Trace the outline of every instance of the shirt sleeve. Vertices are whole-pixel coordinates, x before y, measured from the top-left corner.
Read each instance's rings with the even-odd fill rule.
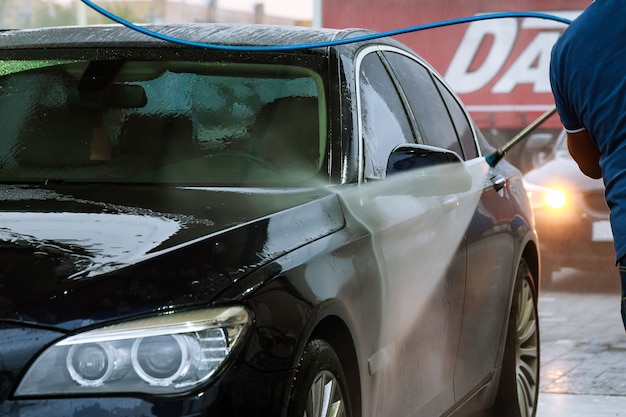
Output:
[[[562,124],[568,132],[573,133],[585,130],[578,117],[572,109],[572,105],[568,99],[568,95],[565,93],[564,84],[565,71],[561,67],[561,61],[559,54],[558,42],[556,43],[552,51],[550,67],[550,82],[557,110]]]

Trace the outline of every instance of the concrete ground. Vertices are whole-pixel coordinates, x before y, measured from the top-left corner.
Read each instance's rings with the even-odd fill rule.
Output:
[[[619,276],[616,272],[610,275],[582,273],[572,270],[564,270],[555,274],[553,284],[548,288],[543,288],[539,300],[539,310],[541,342],[541,373],[540,392],[537,417],[617,417],[626,416],[626,336],[620,314],[620,295]]]

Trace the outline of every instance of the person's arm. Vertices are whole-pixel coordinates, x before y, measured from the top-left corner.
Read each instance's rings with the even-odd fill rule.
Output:
[[[567,141],[568,149],[570,153],[582,172],[589,177],[597,179],[602,177],[602,171],[599,163],[600,155],[600,151],[587,130],[584,130],[573,133],[567,132]]]

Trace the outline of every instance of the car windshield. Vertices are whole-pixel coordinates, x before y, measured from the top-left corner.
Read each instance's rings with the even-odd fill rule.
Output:
[[[65,182],[112,182],[209,185],[292,185],[313,181],[322,169],[326,152],[326,122],[321,77],[312,70],[297,66],[169,61],[88,61],[0,60],[0,182],[60,181]]]

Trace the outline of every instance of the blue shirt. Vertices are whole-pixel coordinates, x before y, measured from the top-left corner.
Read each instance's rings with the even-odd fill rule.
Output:
[[[626,0],[596,0],[565,30],[552,49],[550,79],[557,109],[562,122],[567,131],[574,132],[587,129],[601,152],[600,163],[606,190],[604,195],[611,210],[610,216],[617,261],[626,256]]]

